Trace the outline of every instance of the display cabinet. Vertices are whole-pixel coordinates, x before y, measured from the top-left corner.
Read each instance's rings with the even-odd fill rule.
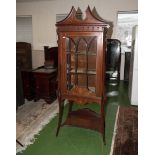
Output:
[[[86,11],[86,15],[85,19],[80,19],[76,17],[76,11],[74,7],[72,7],[71,11],[65,19],[61,21],[56,24],[57,28],[58,40],[58,90],[59,112],[59,119],[57,131],[56,135],[58,135],[60,127],[63,125],[70,125],[79,127],[86,128],[98,131],[102,134],[105,143],[105,124],[104,107],[106,98],[105,93],[105,57],[106,37],[106,33],[109,27],[109,23],[93,14],[89,7],[88,7]],[[100,114],[97,113],[87,108],[87,109],[83,108],[75,111],[71,109],[74,103],[83,105],[91,103],[98,104],[100,107]],[[62,124],[62,119],[65,99],[67,99],[69,103],[69,111],[66,119]]]

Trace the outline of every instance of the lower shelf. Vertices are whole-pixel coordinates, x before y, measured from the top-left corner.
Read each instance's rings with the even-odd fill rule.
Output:
[[[69,125],[78,127],[85,128],[93,130],[98,131],[100,132],[102,128],[101,125],[102,124],[104,124],[100,122],[102,121],[100,115],[95,112],[89,109],[81,109],[79,110],[70,112],[66,120],[63,124],[64,125]]]

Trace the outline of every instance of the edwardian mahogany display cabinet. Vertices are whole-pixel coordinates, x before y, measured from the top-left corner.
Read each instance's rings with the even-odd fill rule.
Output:
[[[76,15],[77,12],[73,6],[71,11],[65,19],[61,21],[56,24],[57,28],[58,40],[58,90],[59,112],[59,119],[57,131],[57,136],[62,125],[70,125],[79,127],[86,128],[98,131],[102,134],[104,141],[105,139],[105,126],[104,105],[106,97],[105,94],[105,61],[106,35],[109,24],[104,20],[93,15],[93,14],[89,7],[87,8],[86,13],[86,17],[80,20]],[[100,107],[100,114],[98,114],[92,110],[83,108],[75,111],[72,110],[73,103],[79,104],[83,105],[91,103],[98,104]],[[64,107],[64,101],[66,98],[69,102],[69,111],[66,120],[62,124],[62,119]]]

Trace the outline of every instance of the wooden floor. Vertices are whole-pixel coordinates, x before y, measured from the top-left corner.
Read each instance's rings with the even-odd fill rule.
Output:
[[[114,146],[113,155],[138,155],[138,108],[136,107],[120,107],[117,123],[117,127],[115,141]]]

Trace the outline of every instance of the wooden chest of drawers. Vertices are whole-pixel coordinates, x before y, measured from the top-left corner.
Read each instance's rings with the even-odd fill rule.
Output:
[[[48,103],[50,104],[52,101],[56,99],[56,95],[57,83],[56,79],[57,77],[57,70],[55,69],[50,69],[40,68],[42,69],[35,70],[34,69],[33,74],[35,81],[35,96],[34,100],[36,101],[42,98],[43,99]]]

